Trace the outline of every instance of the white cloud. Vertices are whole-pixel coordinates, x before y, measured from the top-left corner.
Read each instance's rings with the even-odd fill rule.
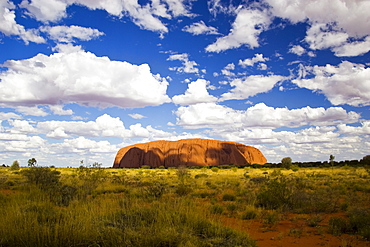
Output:
[[[235,73],[234,73],[230,71],[235,69],[235,67],[234,63],[231,63],[227,65],[224,67],[225,68],[221,70],[221,73],[226,76],[235,76]]]
[[[179,107],[175,113],[177,116],[177,124],[190,129],[206,128],[210,128],[220,126],[235,126],[235,123],[240,122],[240,115],[236,110],[214,103],[200,103],[198,104],[192,105],[185,107]]]
[[[48,114],[45,110],[45,109],[37,107],[37,106],[30,107],[28,106],[16,106],[16,111],[23,114],[23,115],[34,116],[47,116]]]
[[[86,122],[82,121],[50,121],[38,122],[36,128],[35,133],[45,135],[49,138],[58,139],[70,138],[72,139],[79,136],[90,138],[106,137],[116,137],[124,139],[129,138],[147,138],[154,139],[172,135],[172,133],[168,133],[154,128],[150,126],[142,127],[142,125],[138,123],[125,128],[124,124],[118,117],[114,118],[107,114],[100,116],[94,121],[90,121]]]
[[[247,45],[251,49],[259,47],[258,37],[261,32],[267,29],[271,21],[270,17],[268,16],[267,12],[256,9],[249,9],[243,8],[237,10],[237,15],[229,34],[225,36],[219,38],[212,44],[206,47],[206,52],[219,52],[224,51],[229,49],[238,48],[243,45]]]
[[[21,117],[21,116],[15,113],[11,112],[0,112],[0,121],[5,120],[16,119],[20,119]],[[1,127],[1,123],[0,125]]]
[[[12,120],[8,121],[11,126],[13,126],[10,131],[10,133],[13,133],[18,134],[23,133],[27,134],[30,133],[32,134],[36,132],[36,130],[28,121],[24,120]]]
[[[66,110],[64,110],[62,105],[49,105],[49,109],[54,113],[52,114],[59,115],[71,115],[75,113],[70,109]]]
[[[331,49],[338,56],[357,56],[365,53],[369,51],[368,44],[368,38],[370,34],[370,21],[367,10],[370,9],[370,2],[361,0],[315,0],[311,1],[299,0],[284,0],[280,1],[266,0],[272,7],[271,11],[276,16],[288,19],[293,23],[308,21],[311,26],[307,32],[305,40],[309,44],[311,49]]]
[[[209,26],[206,25],[203,21],[199,21],[199,22],[191,24],[192,25],[186,26],[181,30],[191,33],[194,35],[207,34],[205,35],[219,34],[217,30],[217,28]]]
[[[96,29],[83,27],[79,26],[72,25],[70,26],[44,26],[40,28],[41,31],[47,33],[50,38],[50,39],[54,40],[58,42],[71,43],[75,41],[75,39],[86,41],[96,38],[104,34],[105,33],[103,33]]]
[[[302,46],[298,45],[294,45],[289,51],[291,53],[295,54],[299,56],[302,56],[306,51]]]
[[[13,9],[15,9],[15,5],[7,0],[3,0],[1,1],[0,2],[0,32],[1,32],[7,36],[13,36],[11,35],[17,36],[21,39],[27,44],[30,42],[41,43],[45,43],[45,39],[40,36],[37,30],[33,29],[26,30],[25,27],[17,23],[15,19],[16,18],[15,13]]]
[[[272,8],[273,14],[280,17],[289,19],[293,23],[303,22],[307,20],[312,23],[323,23],[332,24],[343,30],[351,36],[354,37],[358,36],[359,37],[370,34],[370,20],[368,17],[368,9],[370,9],[370,2],[361,0],[314,0],[310,1],[302,0],[282,0],[278,1],[272,0],[265,0]]]
[[[261,70],[267,70],[267,68],[268,68],[266,64],[262,63],[261,63],[259,64],[258,65],[258,69]]]
[[[139,107],[159,105],[171,101],[166,94],[168,82],[159,76],[151,74],[150,68],[147,64],[137,65],[133,65],[127,62],[113,61],[106,57],[98,57],[91,53],[80,50],[69,53],[56,53],[49,56],[39,54],[32,58],[18,61],[12,60],[6,61],[3,65],[9,69],[1,73],[0,78],[2,82],[0,86],[0,103],[8,105],[18,105],[31,106],[45,104],[58,105],[61,103],[68,103],[73,102],[84,105],[104,107],[115,106],[124,108],[129,107]]]
[[[31,1],[27,0],[23,0],[20,5],[20,7],[26,8],[28,12],[28,14],[36,19],[36,20],[44,22],[55,22],[67,16],[66,11],[68,4],[66,1],[60,0],[33,0]]]
[[[141,119],[146,118],[146,117],[140,114],[136,113],[134,114],[128,114],[131,118],[136,119]]]
[[[203,103],[179,108],[175,113],[177,116],[177,124],[193,129],[200,128],[214,128],[216,133],[219,130],[221,130],[233,132],[251,128],[270,128],[272,129],[282,127],[298,127],[308,125],[322,126],[345,123],[353,123],[359,120],[360,114],[353,112],[348,112],[340,107],[332,107],[325,109],[321,107],[317,108],[306,107],[297,109],[275,108],[266,106],[263,102],[250,107],[244,111],[234,109],[214,103]]]
[[[192,82],[188,84],[188,88],[185,93],[186,94],[180,95],[175,95],[172,99],[173,103],[181,105],[188,105],[200,103],[214,102],[217,101],[217,98],[209,94],[207,90],[207,86],[209,86],[210,82],[203,79],[196,79],[198,80]]]
[[[256,55],[252,58],[251,59],[239,60],[239,63],[238,64],[244,68],[248,66],[252,66],[256,63],[268,61],[269,59],[265,57],[263,57],[263,54],[254,54]]]
[[[305,37],[305,41],[309,44],[311,49],[313,50],[320,49],[318,50],[325,49],[340,46],[344,44],[350,36],[348,34],[340,31],[332,30],[331,31],[332,28],[330,24],[315,23],[307,30],[307,36]]]
[[[362,55],[370,51],[370,36],[368,36],[362,41],[356,41],[349,43],[348,42],[343,44],[343,45],[336,47],[335,47],[332,49],[335,53],[335,55],[340,57],[345,56],[357,56]]]
[[[352,63],[347,61],[344,61],[337,66],[330,65],[322,66],[305,67],[305,73],[315,76],[312,78],[306,79],[298,78],[291,81],[300,87],[305,88],[322,93],[326,96],[331,103],[335,105],[346,104],[354,106],[370,105],[370,68],[366,68],[364,65]]]
[[[360,124],[362,125],[357,127],[353,126],[350,126],[343,124],[338,125],[338,127],[339,133],[343,134],[352,135],[370,135],[370,121],[365,121]]]
[[[97,0],[93,1],[89,0],[34,0],[31,1],[27,0],[23,0],[20,6],[27,9],[29,15],[42,22],[56,22],[67,16],[67,7],[74,4],[84,6],[92,10],[104,10],[110,14],[118,17],[129,16],[135,24],[144,29],[162,33],[168,32],[168,28],[166,26],[158,17],[171,19],[172,17],[185,16],[192,16],[188,9],[188,1],[184,0],[152,0],[151,4],[141,5],[139,4],[138,0],[123,1],[119,0]]]
[[[72,138],[72,136],[97,137],[114,137],[123,137],[128,135],[128,131],[125,128],[123,122],[118,118],[113,118],[105,113],[94,121],[85,122],[81,121],[46,121],[37,123],[37,128],[40,133],[46,134],[47,137],[52,138],[58,139],[63,138]]]
[[[181,61],[183,66],[181,67],[173,67],[169,69],[174,70],[175,70],[182,73],[198,73],[199,71],[200,70],[196,67],[194,67],[199,65],[194,61],[190,61],[189,59],[189,55],[185,53],[182,54],[178,54],[170,55],[170,57],[166,60],[172,61],[177,60]]]
[[[262,75],[253,75],[242,79],[238,78],[233,80],[229,82],[230,86],[234,87],[229,92],[222,94],[220,100],[225,101],[223,100],[238,99],[246,99],[257,94],[267,92],[273,88],[276,83],[285,79],[285,77],[277,75],[264,76]]]

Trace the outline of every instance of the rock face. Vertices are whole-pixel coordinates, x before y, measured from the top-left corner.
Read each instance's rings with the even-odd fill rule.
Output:
[[[146,165],[153,167],[157,167],[162,166],[167,167],[190,166],[213,166],[233,164],[237,165],[254,164],[265,164],[267,160],[261,152],[261,151],[256,148],[233,142],[221,141],[202,139],[183,139],[185,140],[173,141],[157,141],[146,143],[138,144],[122,148],[118,152],[115,158],[113,168],[137,168]]]

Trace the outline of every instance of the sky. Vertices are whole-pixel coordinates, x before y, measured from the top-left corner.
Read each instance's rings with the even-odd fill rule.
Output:
[[[202,138],[231,141],[253,146],[261,150],[269,162],[276,163],[285,157],[291,157],[293,161],[328,161],[331,154],[337,161],[358,159],[370,154],[370,2],[366,0],[244,0],[0,0],[0,164],[10,165],[17,159],[21,166],[27,166],[28,159],[35,158],[40,166],[78,167],[82,160],[86,166],[97,162],[106,167],[112,166],[116,152],[121,148],[133,144],[158,140],[175,140],[193,138]]]

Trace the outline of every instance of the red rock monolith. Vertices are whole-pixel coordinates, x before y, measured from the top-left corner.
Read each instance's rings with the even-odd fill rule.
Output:
[[[113,168],[136,168],[144,166],[157,167],[163,166],[166,167],[191,166],[214,166],[234,164],[239,166],[247,164],[265,164],[267,161],[261,151],[253,147],[234,142],[222,141],[203,139],[186,139],[177,141],[156,141],[128,146],[120,149],[117,153],[114,163]]]

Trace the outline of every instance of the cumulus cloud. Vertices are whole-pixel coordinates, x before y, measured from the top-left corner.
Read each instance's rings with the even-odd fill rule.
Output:
[[[294,45],[293,47],[289,49],[289,52],[295,54],[299,56],[302,56],[306,51],[302,46],[298,45]]]
[[[107,57],[98,57],[89,52],[80,50],[67,53],[55,53],[49,56],[39,54],[29,59],[21,60],[8,60],[3,65],[9,69],[1,73],[0,78],[2,82],[0,86],[0,103],[17,106],[21,105],[26,106],[32,106],[44,104],[57,105],[61,103],[68,103],[72,102],[84,105],[104,107],[115,106],[125,108],[129,108],[159,105],[171,101],[166,94],[168,82],[163,78],[158,75],[153,75],[150,71],[150,67],[146,64],[138,65],[134,65],[127,62],[116,61],[112,61]]]
[[[47,116],[48,114],[45,110],[44,108],[40,108],[36,106],[16,106],[16,111],[24,115],[33,116]]]
[[[205,35],[219,34],[216,27],[207,26],[204,22],[205,21],[201,21],[192,24],[188,26],[185,26],[182,30],[186,32],[188,32],[194,35],[207,34]]]
[[[53,114],[58,115],[71,115],[75,113],[70,109],[65,110],[62,105],[50,105],[49,108],[53,113]]]
[[[15,9],[15,5],[7,0],[2,0],[4,1],[0,1],[0,32],[1,32],[7,36],[13,36],[11,35],[17,36],[21,39],[27,44],[30,42],[41,43],[45,43],[45,39],[39,35],[38,31],[34,29],[30,29],[26,30],[26,28],[22,25],[18,24],[15,19],[16,18],[15,13],[13,9]]]
[[[189,55],[185,53],[181,54],[176,54],[170,55],[170,57],[166,60],[172,61],[177,60],[181,61],[183,66],[181,67],[171,67],[170,70],[174,70],[183,73],[197,73],[199,72],[199,68],[195,67],[199,65],[194,61],[189,60]]]
[[[221,73],[226,76],[235,76],[235,73],[232,72],[232,70],[235,70],[235,64],[233,63],[231,63],[227,65],[224,67],[225,68],[221,70]]]
[[[285,79],[285,77],[277,75],[264,76],[262,75],[253,75],[242,79],[238,78],[231,81],[229,83],[233,88],[228,92],[221,95],[221,101],[235,99],[246,99],[257,94],[267,92],[274,87],[276,83]]]
[[[361,124],[361,126],[349,126],[345,124],[342,124],[338,125],[338,127],[339,133],[349,135],[370,135],[370,121],[363,121]]]
[[[170,19],[173,17],[184,16],[193,16],[189,12],[188,0],[175,1],[171,0],[152,0],[150,4],[143,5],[139,4],[138,0],[127,1],[115,0],[95,0],[97,1],[86,0],[23,0],[20,6],[26,9],[29,15],[42,22],[56,22],[67,16],[67,7],[74,4],[84,6],[92,10],[104,10],[111,15],[116,16],[120,18],[126,16],[130,17],[135,24],[144,29],[162,33],[168,32],[168,28],[166,26],[159,18],[160,17]]]
[[[336,47],[335,46],[332,50],[336,53],[334,54],[339,57],[348,56],[357,56],[362,55],[370,51],[370,36],[368,36],[362,41],[356,41],[349,43],[348,42],[343,44],[343,45]]]
[[[303,22],[307,19],[312,23],[335,23],[338,29],[342,29],[351,36],[364,36],[370,34],[370,20],[368,17],[368,10],[370,7],[370,1],[354,0],[315,0],[311,1],[299,0],[283,0],[279,1],[271,0],[265,0],[272,8],[273,14],[280,17],[289,19],[293,23]],[[329,9],[331,13],[327,13]]]
[[[81,136],[88,138],[109,137],[118,137],[123,139],[130,138],[149,138],[153,139],[160,138],[164,136],[169,136],[173,133],[168,133],[154,128],[151,126],[142,127],[142,124],[135,124],[126,128],[123,123],[118,117],[114,118],[107,114],[100,116],[94,121],[90,121],[86,122],[82,121],[45,121],[37,123],[35,133],[46,135],[48,138],[59,139],[71,138],[72,139]]]
[[[213,102],[217,101],[217,98],[213,96],[208,93],[207,88],[210,84],[210,82],[203,79],[196,79],[198,80],[192,82],[188,84],[188,88],[185,93],[185,94],[181,95],[177,95],[172,98],[173,103],[181,105],[188,105],[200,103]]]
[[[350,36],[346,33],[341,31],[333,30],[332,29],[332,25],[329,24],[315,23],[307,30],[307,37],[306,35],[305,40],[310,46],[310,48],[314,50],[319,49],[325,49],[340,46],[346,42],[349,37]]]
[[[344,61],[337,66],[328,64],[325,66],[309,66],[305,67],[305,72],[302,74],[310,74],[310,79],[298,78],[291,81],[300,87],[305,88],[324,94],[333,105],[347,104],[353,106],[370,105],[370,69],[361,64],[357,64],[346,61]]]
[[[21,117],[21,116],[15,113],[11,112],[0,112],[0,121],[5,120],[16,119],[20,119]]]
[[[367,9],[370,9],[370,2],[359,0],[320,0],[308,1],[300,0],[296,1],[290,0],[277,1],[271,0],[265,0],[272,7],[271,11],[276,16],[288,19],[293,23],[303,22],[307,20],[311,25],[307,32],[305,40],[310,46],[311,49],[330,49],[334,51],[337,56],[355,56],[363,54],[370,50],[367,45],[370,32],[370,21]],[[331,13],[326,12],[329,8]],[[355,48],[351,51],[349,48]]]
[[[248,66],[252,66],[256,63],[268,61],[269,59],[265,57],[263,57],[263,54],[254,54],[256,55],[252,58],[247,59],[243,60],[239,60],[239,65],[243,67],[244,68]]]
[[[267,12],[256,9],[243,8],[237,10],[237,15],[229,34],[225,36],[219,38],[212,44],[206,47],[206,52],[221,52],[229,49],[238,48],[243,45],[247,45],[251,49],[259,47],[259,34],[267,29],[271,22],[271,20]]]
[[[234,109],[214,103],[204,103],[183,107],[179,107],[175,113],[177,116],[177,124],[184,126],[186,128],[207,128],[222,129],[226,131],[239,131],[246,128],[270,128],[272,129],[282,127],[298,127],[308,125],[322,126],[345,123],[353,123],[358,121],[360,114],[353,112],[348,112],[340,107],[332,107],[325,109],[321,107],[317,108],[306,107],[297,109],[275,108],[267,106],[263,103],[257,104],[243,111]]]
[[[47,33],[50,38],[50,39],[54,40],[58,42],[70,43],[75,42],[76,39],[87,41],[98,37],[105,34],[96,29],[83,27],[72,25],[70,26],[44,26],[40,28],[41,31]]]

